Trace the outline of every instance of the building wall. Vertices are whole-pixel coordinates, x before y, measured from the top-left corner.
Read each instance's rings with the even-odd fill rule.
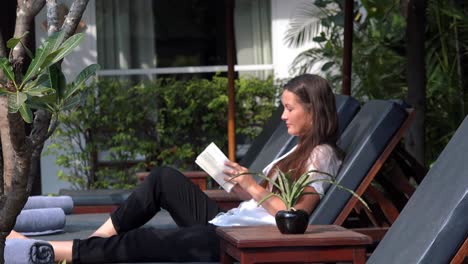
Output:
[[[290,0],[286,1],[282,0],[271,0],[272,14],[272,50],[274,73],[275,78],[280,79],[291,78],[293,73],[290,72],[291,64],[296,56],[301,52],[313,46],[312,44],[299,48],[290,48],[285,44],[284,37],[287,31],[289,22],[294,16],[303,3],[311,1],[301,0]]]
[[[271,0],[272,30],[272,60],[274,67],[274,77],[277,79],[283,79],[291,77],[289,70],[291,63],[297,54],[306,48],[296,49],[290,48],[286,46],[283,39],[288,27],[288,22],[294,15],[298,7],[307,0]],[[90,0],[83,16],[82,20],[86,25],[86,37],[82,44],[70,55],[65,59],[62,65],[68,82],[72,81],[78,72],[83,68],[92,63],[97,63],[97,55],[95,7],[95,0]],[[57,178],[57,172],[61,169],[55,163],[56,156],[43,154],[41,160],[41,174],[42,194],[57,193],[62,188],[71,188],[69,183],[61,181]],[[38,46],[42,42],[46,35],[42,22],[46,20],[46,10],[44,9],[36,18],[36,41]],[[65,3],[70,6],[71,1],[67,0]]]

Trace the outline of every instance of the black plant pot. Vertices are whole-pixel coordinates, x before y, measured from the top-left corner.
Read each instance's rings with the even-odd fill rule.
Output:
[[[277,212],[275,216],[276,224],[281,233],[286,234],[303,234],[307,228],[308,224],[309,217],[308,213],[303,210],[299,210],[293,211],[294,210],[286,211],[282,210]]]

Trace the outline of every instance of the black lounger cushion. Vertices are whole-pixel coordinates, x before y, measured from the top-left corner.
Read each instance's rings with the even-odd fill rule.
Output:
[[[403,123],[407,116],[407,112],[401,105],[391,101],[374,100],[366,103],[349,124],[341,136],[338,142],[338,146],[344,151],[346,155],[339,173],[337,179],[340,184],[354,191],[366,176],[393,136]],[[328,190],[311,216],[310,223],[315,224],[332,224],[338,216],[352,195],[332,185]]]
[[[468,116],[458,129],[429,171],[408,202],[395,222],[386,234],[372,255],[368,262],[381,264],[390,263],[449,263],[468,235],[468,164],[467,160],[468,146]]]

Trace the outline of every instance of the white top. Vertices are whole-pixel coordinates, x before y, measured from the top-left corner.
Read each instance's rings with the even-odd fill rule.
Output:
[[[253,199],[243,202],[236,208],[234,208],[225,213],[220,213],[209,222],[217,226],[249,226],[258,225],[275,224],[275,218],[265,210],[262,206],[258,206],[257,202]],[[341,161],[333,150],[331,146],[324,144],[315,147],[310,156],[308,170],[317,170],[329,173],[329,174],[336,175],[341,164]],[[311,184],[310,186],[315,188],[318,193],[324,194],[329,187],[329,183],[319,181]],[[263,175],[268,175],[268,173],[277,162],[293,152],[296,147],[295,147],[289,151],[289,152],[275,160],[263,169]],[[310,173],[310,179],[328,178],[326,175],[318,173]],[[270,183],[269,188],[270,192],[272,187]]]

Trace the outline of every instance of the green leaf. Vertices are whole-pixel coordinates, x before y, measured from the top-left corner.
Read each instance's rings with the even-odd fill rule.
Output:
[[[26,91],[29,90],[34,89],[34,87],[38,86],[47,87],[51,88],[51,86],[48,74],[47,72],[46,74],[42,74],[38,76],[35,80],[29,82],[25,85],[23,89]]]
[[[45,53],[46,53],[43,48],[39,48],[37,49],[36,50],[36,54],[31,63],[23,79],[23,81],[20,87],[21,88],[22,87],[31,79],[36,75],[37,75],[40,69],[40,65],[41,65],[46,56]]]
[[[82,102],[82,98],[81,95],[78,94],[65,100],[65,101],[61,110],[66,111],[71,110],[76,107]]]
[[[60,32],[56,32],[48,38],[51,40],[48,44],[48,49],[49,51],[42,63],[41,65],[41,69],[45,69],[49,67],[57,61],[57,57],[61,52],[61,45],[63,41],[65,35],[65,31],[58,31]]]
[[[356,193],[352,190],[346,187],[345,187],[337,182],[333,180],[331,180],[321,179],[321,181],[330,183],[330,184],[334,185],[338,188],[344,190],[348,192],[358,199],[366,208],[370,210],[370,209],[365,201]]]
[[[56,98],[55,93],[40,97],[32,97],[28,99],[28,105],[33,109],[45,109],[50,111],[51,112],[55,112],[57,107],[56,106]]]
[[[25,37],[29,32],[25,32],[21,37],[17,38],[11,38],[7,43],[7,47],[10,48],[10,54],[13,52],[14,46],[15,48],[18,43],[22,43],[21,44],[29,58],[33,59],[34,56],[33,55],[31,51],[24,43],[21,39]]]
[[[275,181],[270,178],[266,176],[261,173],[257,173],[252,175],[256,175],[264,179],[265,180],[266,180],[276,188],[280,190],[283,188],[276,182],[278,181]]]
[[[69,86],[67,88],[65,92],[64,98],[66,99],[74,95],[76,91],[80,89],[91,76],[95,74],[97,70],[101,67],[97,64],[91,64],[84,69],[78,74],[73,83]]]
[[[326,71],[330,69],[335,63],[332,61],[330,61],[326,63],[322,66],[321,70],[323,71]]]
[[[72,51],[75,47],[79,45],[82,40],[84,36],[84,33],[79,33],[74,35],[69,38],[64,42],[63,43],[58,50],[60,50],[52,61],[51,63],[53,64],[61,60],[62,59]]]
[[[283,176],[284,178],[284,173],[282,172],[278,169],[277,170],[278,175],[279,173],[277,181],[278,183],[279,188],[278,189],[282,192],[284,192],[285,188],[284,185]]]
[[[54,32],[50,37],[56,40],[51,43],[52,44],[51,49],[53,51],[58,50],[61,45],[64,39],[65,35],[65,31],[57,31],[59,32]]]
[[[341,12],[332,17],[332,20],[337,26],[344,27],[344,14],[345,13]]]
[[[325,8],[328,3],[329,2],[321,0],[317,0],[314,2],[314,6],[315,5],[318,7]]]
[[[8,59],[4,57],[1,57],[0,60],[0,66],[6,76],[9,80],[13,82],[14,86],[17,87],[15,79],[15,77],[12,66],[10,64]]]
[[[25,103],[24,103],[20,106],[19,110],[20,114],[25,122],[29,123],[33,123],[32,122],[33,115],[31,110],[29,106]]]
[[[47,68],[54,64],[55,63],[52,63],[56,58],[61,51],[62,50],[58,49],[50,53],[45,59],[42,66],[43,69]]]
[[[35,75],[48,68],[62,59],[72,51],[81,41],[84,35],[83,33],[79,33],[71,37],[61,44],[61,42],[63,39],[64,33],[60,32],[50,36],[43,44],[43,49],[39,48],[36,56],[31,63],[30,67],[29,67],[24,79],[23,84],[30,79]]]
[[[19,92],[14,93],[10,94],[7,95],[8,99],[8,105],[9,113],[16,113],[25,102],[27,99],[27,95],[23,93]]]
[[[49,54],[53,52],[52,48],[55,44],[55,41],[57,41],[56,37],[50,36],[37,50],[36,48],[36,52],[35,56],[31,62],[25,75],[23,79],[23,83],[22,83],[20,88],[24,86],[26,82],[27,82],[42,71],[45,70],[42,66],[45,60],[49,55]]]
[[[54,66],[49,67],[48,72],[48,80],[51,88],[55,90],[58,95],[59,97],[60,95],[60,94],[58,90],[59,84],[59,74],[60,70],[58,66],[56,65],[52,65]]]
[[[289,196],[290,194],[291,189],[290,188],[291,184],[290,184],[291,182],[289,173],[285,173],[281,172],[283,175],[282,177],[278,177],[283,180],[285,194]]]
[[[314,37],[313,40],[315,42],[322,43],[320,42],[325,42],[327,39],[326,40],[325,36],[321,35],[320,36]]]
[[[50,54],[57,54],[53,57],[56,58],[60,52],[57,52],[57,49],[62,46],[60,45],[63,40],[64,36],[64,32],[56,32],[47,38],[41,46],[36,50],[36,54],[31,63],[23,79],[20,89],[25,85],[25,83],[43,71],[47,70],[48,67],[53,64],[52,59],[54,58],[50,58]]]
[[[0,86],[0,96],[11,93],[12,92],[7,91],[3,86]]]
[[[63,73],[58,65],[52,65],[49,69],[49,81],[51,85],[51,88],[56,91],[55,92],[57,96],[57,103],[65,97],[63,97],[66,87],[66,81],[65,77]]]
[[[36,86],[28,90],[25,89],[24,93],[25,93],[28,95],[35,97],[43,97],[47,95],[55,93],[55,90],[49,87],[41,86]]]
[[[257,204],[260,205],[267,200],[273,196],[278,196],[273,193],[270,193],[267,195],[259,201],[258,202]]]
[[[12,38],[7,41],[7,46],[9,49],[13,49],[21,40],[23,38],[30,33],[28,32],[30,31],[25,31],[27,32],[24,32],[22,36],[16,38]]]

